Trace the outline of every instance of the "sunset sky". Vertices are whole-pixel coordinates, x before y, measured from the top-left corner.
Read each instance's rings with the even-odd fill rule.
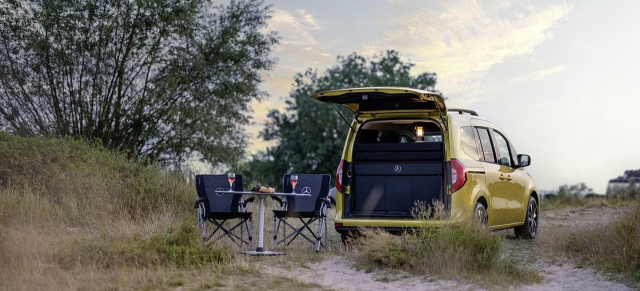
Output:
[[[282,109],[292,85],[294,74],[315,67],[321,72],[335,64],[336,56],[356,52],[368,57],[388,49],[398,50],[404,60],[414,62],[413,74],[427,71],[438,73],[436,88],[446,96],[448,107],[470,108],[502,127],[520,153],[532,155],[532,165],[528,168],[541,190],[551,190],[562,184],[584,182],[598,192],[605,193],[607,180],[622,174],[626,169],[640,169],[640,97],[637,92],[640,84],[640,31],[640,1],[416,1],[388,0],[379,1],[271,1],[273,14],[268,28],[278,31],[282,41],[275,51],[278,62],[273,71],[265,73],[262,89],[270,94],[269,99],[252,104],[255,124],[247,130],[256,137],[270,109]],[[269,145],[255,137],[248,152],[255,153]]]

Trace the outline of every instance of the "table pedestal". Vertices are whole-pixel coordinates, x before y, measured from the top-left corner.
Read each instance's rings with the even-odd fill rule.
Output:
[[[277,255],[281,255],[284,253],[279,252],[264,250],[264,244],[263,246],[264,238],[264,215],[265,201],[266,195],[257,195],[260,201],[259,213],[258,248],[254,251],[243,251],[242,253],[250,255],[261,255],[266,256]]]

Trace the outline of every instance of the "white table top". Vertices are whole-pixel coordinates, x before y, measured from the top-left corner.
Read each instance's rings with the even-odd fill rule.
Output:
[[[297,197],[308,197],[312,196],[310,194],[292,193],[285,193],[279,192],[271,193],[267,193],[248,191],[215,191],[215,193],[226,194],[239,194],[246,195],[267,196],[276,196]]]

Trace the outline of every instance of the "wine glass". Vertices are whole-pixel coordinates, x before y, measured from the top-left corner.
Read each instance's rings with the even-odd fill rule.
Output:
[[[295,186],[297,185],[298,181],[298,175],[291,175],[290,178],[290,182],[292,186],[292,193],[295,193]]]
[[[235,180],[236,176],[236,174],[234,173],[228,173],[228,181],[230,186],[230,190],[228,191],[233,191],[233,187],[232,186]]]

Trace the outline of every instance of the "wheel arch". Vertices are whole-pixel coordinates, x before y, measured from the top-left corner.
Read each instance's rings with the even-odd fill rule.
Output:
[[[480,202],[485,208],[485,209],[489,210],[487,199],[483,196],[479,196],[476,201],[476,203]]]

